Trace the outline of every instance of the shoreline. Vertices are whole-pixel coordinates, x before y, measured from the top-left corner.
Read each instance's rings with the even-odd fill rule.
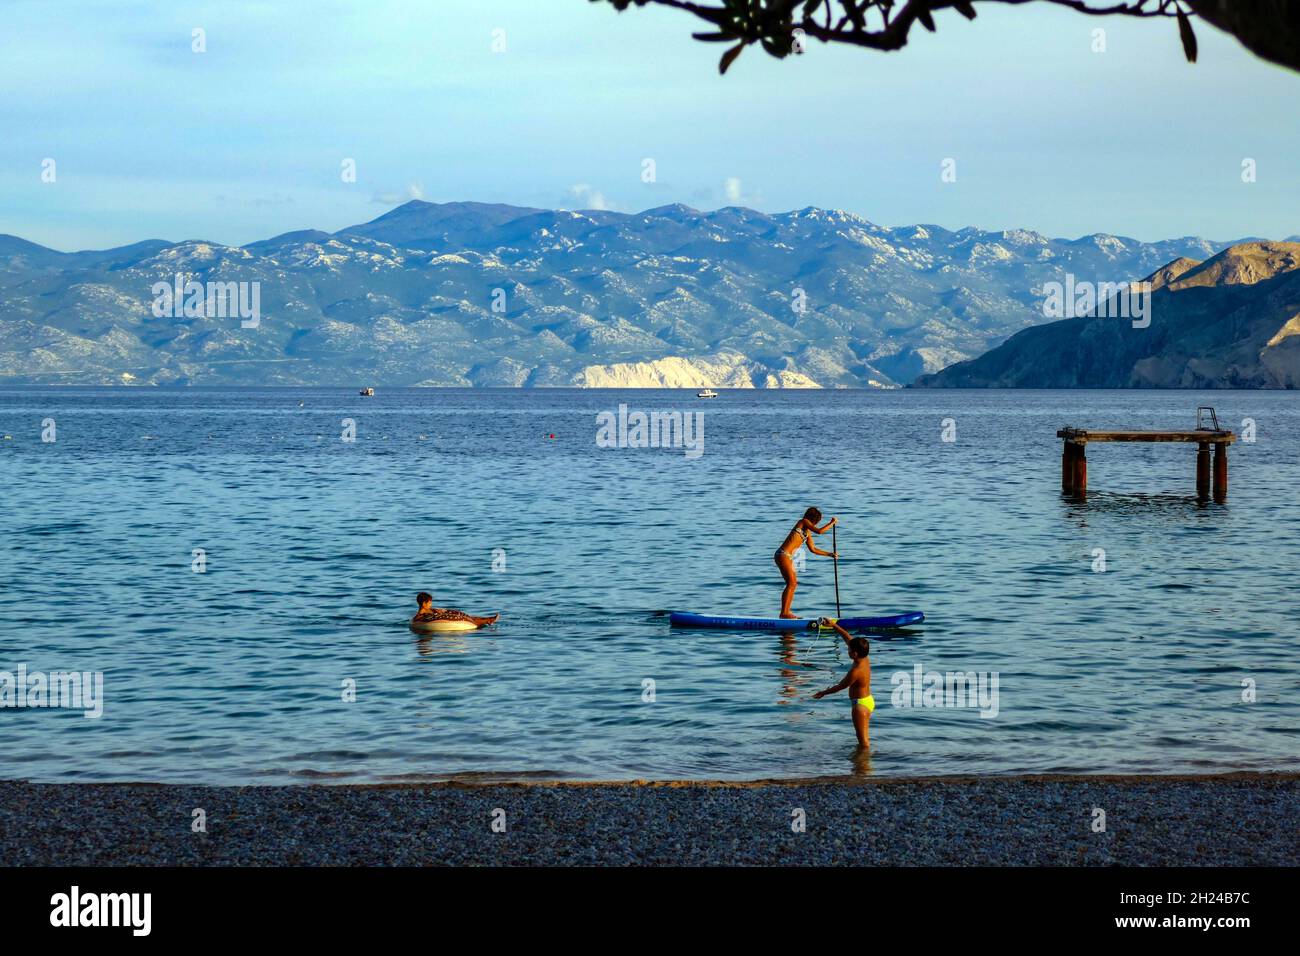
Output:
[[[1296,773],[1238,772],[1212,775],[1028,775],[1016,777],[842,778],[778,781],[468,781],[222,786],[137,783],[37,783],[0,780],[0,851],[12,865],[43,866],[317,866],[566,866],[846,865],[1253,866],[1300,865],[1300,774]]]
[[[331,782],[328,777],[308,778],[290,783],[213,783],[117,780],[107,781],[43,781],[20,777],[0,779],[0,789],[13,784],[48,787],[186,788],[216,790],[279,789],[328,789],[361,790],[463,788],[681,788],[736,789],[834,786],[957,785],[1004,782],[1041,783],[1089,783],[1222,782],[1267,780],[1300,783],[1300,771],[1262,771],[1238,770],[1198,774],[1181,772],[1170,774],[1148,773],[1107,773],[1091,774],[1069,773],[963,774],[915,776],[872,776],[853,774],[798,777],[714,778],[629,778],[625,779],[567,778],[539,774],[533,777],[502,772],[480,772],[420,779],[353,782]]]

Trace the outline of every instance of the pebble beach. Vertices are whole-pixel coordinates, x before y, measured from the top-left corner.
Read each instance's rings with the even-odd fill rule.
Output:
[[[0,782],[0,853],[13,866],[644,866],[785,865],[810,866],[1251,866],[1300,864],[1300,774],[1231,774],[1199,777],[1146,776],[954,777],[897,780],[823,779],[790,782],[452,783],[363,786],[216,786]]]

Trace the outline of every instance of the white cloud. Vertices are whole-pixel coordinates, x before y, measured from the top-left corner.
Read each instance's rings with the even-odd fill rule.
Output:
[[[725,180],[724,187],[724,194],[726,199],[729,203],[736,204],[741,203],[743,196],[743,192],[741,180],[737,177],[729,177]]]
[[[576,208],[595,210],[610,210],[614,208],[612,203],[607,200],[603,193],[586,183],[574,184],[569,189],[569,195],[575,202]]]
[[[383,205],[398,205],[410,200],[423,200],[425,196],[424,188],[421,183],[412,182],[407,185],[404,192],[395,191],[376,193],[372,197],[370,202]]]

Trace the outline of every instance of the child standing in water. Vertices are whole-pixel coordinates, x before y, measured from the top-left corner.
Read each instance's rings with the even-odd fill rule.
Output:
[[[813,507],[808,509],[788,534],[784,542],[774,555],[775,562],[780,570],[785,582],[782,599],[780,618],[794,619],[798,617],[790,610],[797,583],[797,578],[793,558],[794,553],[802,546],[806,546],[810,552],[822,556],[837,558],[839,554],[820,550],[812,542],[812,536],[823,534],[837,523],[837,519],[833,518],[825,525],[818,527],[817,523],[821,521],[822,515],[818,508]]]
[[[815,700],[848,688],[852,703],[851,716],[860,747],[869,748],[869,719],[875,708],[875,702],[871,692],[871,668],[869,658],[869,641],[862,637],[853,637],[837,623],[828,618],[821,618],[820,625],[834,627],[844,641],[853,662],[844,678],[838,684],[813,694]]]

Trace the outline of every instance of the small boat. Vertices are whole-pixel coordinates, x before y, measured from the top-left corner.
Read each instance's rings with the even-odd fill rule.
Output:
[[[375,389],[372,387],[361,388],[359,394],[362,396],[370,397],[375,395]]]
[[[710,399],[719,397],[719,393],[709,388],[707,388],[697,393],[697,398]]]

